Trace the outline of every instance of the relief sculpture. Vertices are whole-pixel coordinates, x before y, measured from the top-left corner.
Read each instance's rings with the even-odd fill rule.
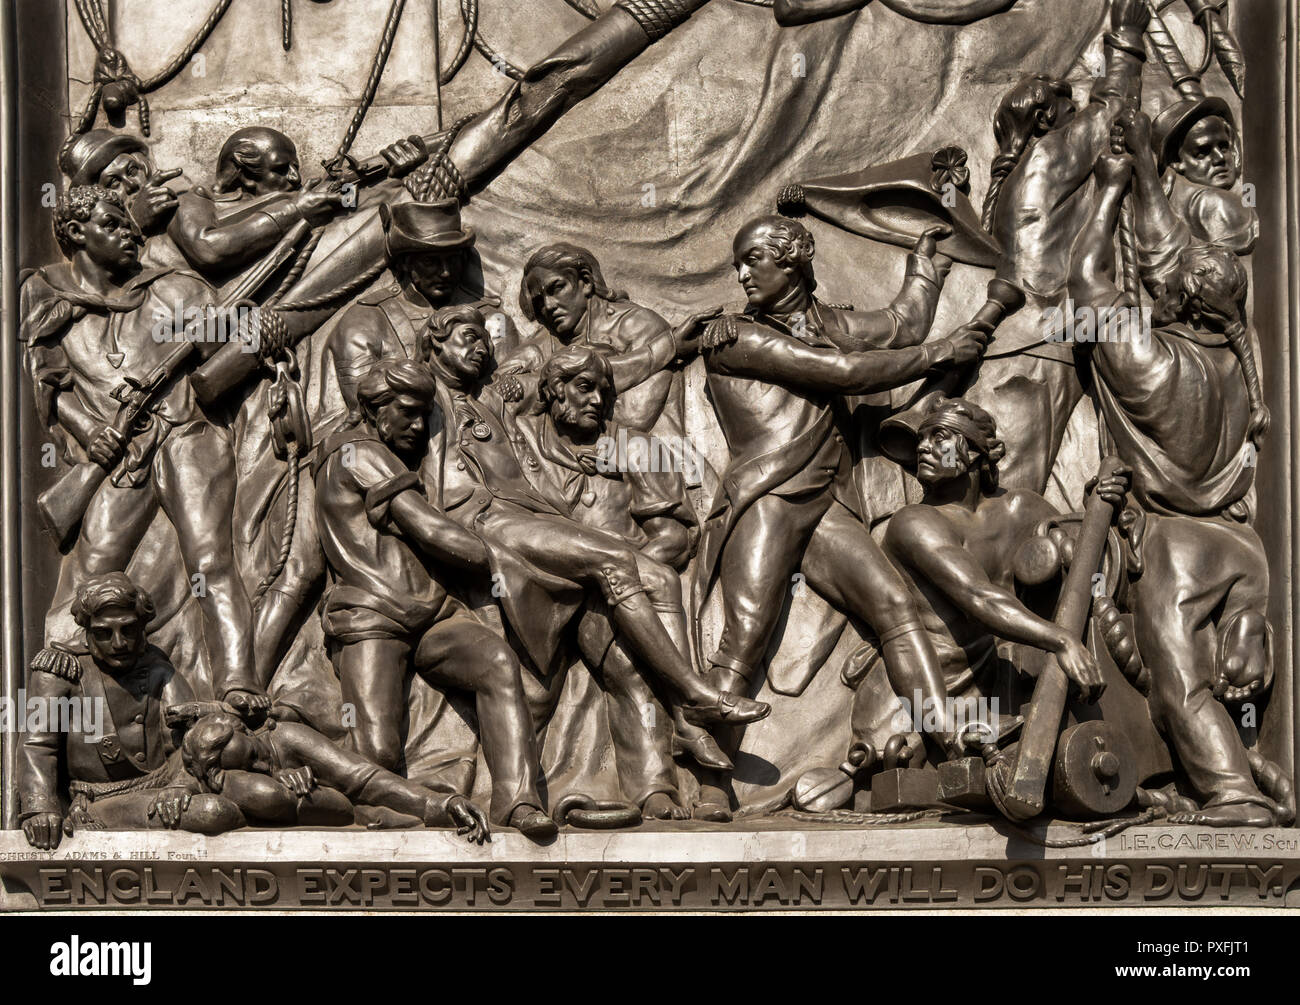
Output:
[[[23,365],[23,455],[25,666],[7,679],[32,700],[96,704],[101,718],[8,734],[18,775],[9,824],[43,852],[100,831],[449,830],[475,849],[516,831],[541,850],[581,830],[636,828],[670,848],[735,828],[983,827],[1060,847],[1155,826],[1282,829],[1295,823],[1288,593],[1290,504],[1263,486],[1295,451],[1279,376],[1289,342],[1256,316],[1270,222],[1245,161],[1249,116],[1241,0],[769,0],[528,0],[466,16],[455,4],[284,4],[281,20],[219,2],[206,20],[103,0],[75,0],[45,18],[69,43],[49,205],[23,208],[57,258],[24,248],[14,352]],[[314,72],[305,48],[363,24],[370,34]],[[544,42],[510,22],[528,6]]]

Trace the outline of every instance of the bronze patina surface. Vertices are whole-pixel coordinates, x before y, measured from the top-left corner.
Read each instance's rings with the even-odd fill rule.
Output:
[[[31,909],[715,910],[1300,906],[1300,831],[1295,830],[1295,342],[1299,309],[1295,5],[1274,0],[496,0],[261,4],[74,0],[3,4],[3,696],[0,908]]]

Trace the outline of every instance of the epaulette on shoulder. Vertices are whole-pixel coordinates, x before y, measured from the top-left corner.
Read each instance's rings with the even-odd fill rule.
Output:
[[[77,658],[67,651],[51,647],[47,647],[39,651],[32,660],[30,666],[31,670],[48,673],[73,683],[78,683],[82,676],[82,668]]]

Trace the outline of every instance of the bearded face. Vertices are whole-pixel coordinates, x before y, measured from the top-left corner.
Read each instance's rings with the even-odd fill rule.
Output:
[[[587,368],[565,381],[560,382],[555,389],[555,396],[550,405],[550,416],[559,430],[579,440],[587,440],[598,435],[603,431],[608,405],[608,387],[603,376],[593,368]]]

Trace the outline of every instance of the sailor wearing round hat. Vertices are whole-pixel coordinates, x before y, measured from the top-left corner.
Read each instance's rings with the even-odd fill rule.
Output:
[[[1184,250],[1196,243],[1224,246],[1242,256],[1252,253],[1260,232],[1257,212],[1236,188],[1242,172],[1240,135],[1232,109],[1222,98],[1207,94],[1201,73],[1192,69],[1158,13],[1152,13],[1150,27],[1151,42],[1179,96],[1150,122],[1138,109],[1128,109],[1123,116],[1124,143],[1134,157],[1133,180],[1139,267],[1144,284],[1158,297],[1160,288],[1176,271]],[[1229,82],[1241,94],[1240,77],[1223,63]],[[1221,26],[1212,34],[1219,43],[1232,42]],[[1199,0],[1192,7],[1199,12],[1206,4]]]
[[[1254,208],[1246,204],[1237,186],[1242,173],[1239,134],[1231,107],[1220,97],[1191,93],[1160,112],[1151,122],[1140,112],[1129,111],[1123,118],[1126,143],[1135,154],[1134,186],[1139,263],[1144,281],[1151,289],[1162,284],[1176,268],[1183,251],[1194,242],[1223,246],[1242,256],[1252,253],[1259,236],[1259,216]]]
[[[435,310],[454,305],[474,306],[485,314],[498,356],[518,342],[515,324],[499,309],[499,298],[473,293],[464,284],[476,237],[473,229],[462,224],[458,200],[450,199],[429,203],[414,202],[380,206],[389,272],[381,277],[375,288],[345,312],[326,343],[327,366],[333,370],[346,406],[356,408],[356,385],[375,362],[386,357],[425,359],[428,348],[421,344],[421,333]]]
[[[165,230],[178,204],[178,194],[165,184],[182,173],[181,168],[158,171],[147,142],[135,135],[103,129],[95,129],[69,139],[60,151],[59,166],[71,186],[96,185],[121,195],[135,221],[146,237],[156,236]]]

